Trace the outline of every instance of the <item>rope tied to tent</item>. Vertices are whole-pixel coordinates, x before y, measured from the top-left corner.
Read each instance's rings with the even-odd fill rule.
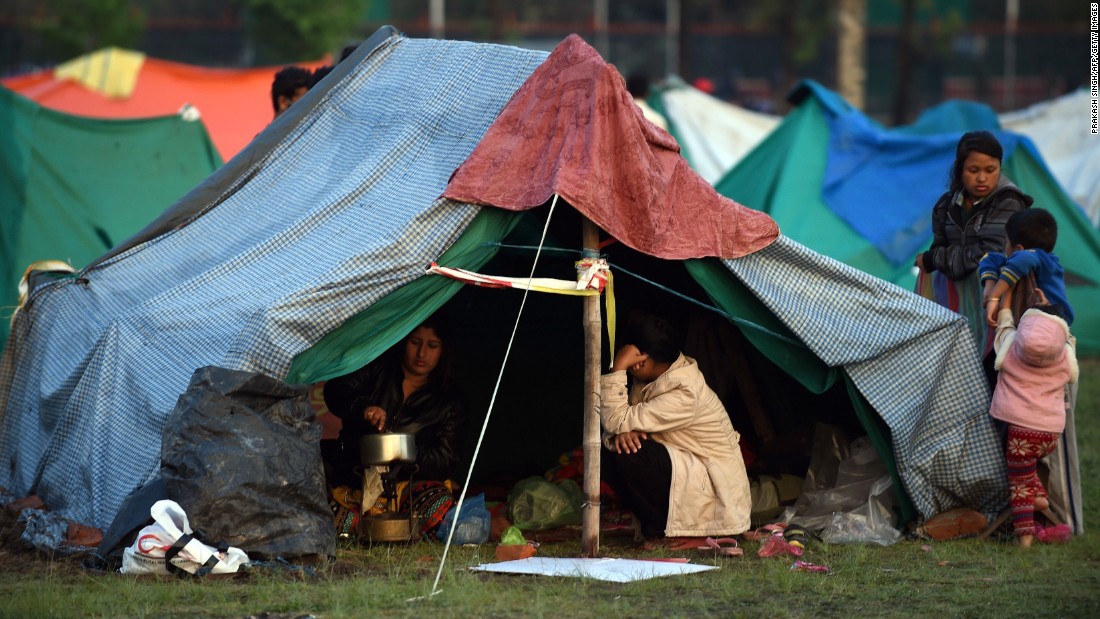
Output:
[[[628,270],[617,264],[609,263],[614,269],[688,302],[719,315],[740,326],[752,329],[801,348],[807,348],[804,343],[788,336],[774,331],[764,326],[747,319],[736,316],[716,306],[705,303],[685,294],[649,279],[641,275]],[[539,248],[531,246],[496,243],[487,243],[486,246],[493,246],[503,249],[534,250]],[[542,251],[548,251],[562,253],[580,253],[576,250],[567,248],[542,248]]]
[[[615,345],[616,306],[614,296],[613,275],[606,259],[597,255],[585,256],[573,263],[578,273],[575,281],[551,278],[521,278],[485,275],[459,268],[441,266],[432,261],[426,273],[444,276],[471,285],[492,288],[514,288],[538,292],[576,296],[595,296],[604,294],[607,329],[612,361],[614,356]]]

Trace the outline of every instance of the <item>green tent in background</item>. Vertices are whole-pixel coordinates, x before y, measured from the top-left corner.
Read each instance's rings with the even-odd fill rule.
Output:
[[[791,100],[797,105],[785,116],[779,127],[714,185],[721,194],[773,216],[784,235],[816,251],[912,291],[915,284],[914,257],[931,243],[931,212],[935,199],[946,190],[948,172],[958,137],[967,130],[996,128],[981,126],[959,126],[961,119],[950,124],[955,131],[929,135],[909,128],[885,129],[818,84],[807,82],[792,91]],[[1034,205],[1051,211],[1060,225],[1056,251],[1066,269],[1067,292],[1077,316],[1073,328],[1081,355],[1100,354],[1100,234],[1055,180],[1028,139],[1001,131],[998,135],[1005,147],[1004,173],[1036,200]],[[850,151],[864,149],[854,159]]]
[[[61,260],[78,270],[152,221],[160,213],[223,163],[202,122],[179,115],[136,120],[103,120],[73,116],[49,110],[9,90],[0,88],[0,233],[0,305],[6,309],[0,331],[0,347],[8,337],[8,318],[18,301],[18,285],[28,265],[39,260]]]

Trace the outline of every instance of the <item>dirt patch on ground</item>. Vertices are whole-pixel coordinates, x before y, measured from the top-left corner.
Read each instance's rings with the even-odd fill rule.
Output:
[[[82,557],[70,556],[49,556],[35,551],[9,547],[6,545],[0,548],[0,573],[11,574],[17,573],[29,579],[40,577],[49,577],[55,579],[69,575],[76,577],[83,571],[81,567]]]

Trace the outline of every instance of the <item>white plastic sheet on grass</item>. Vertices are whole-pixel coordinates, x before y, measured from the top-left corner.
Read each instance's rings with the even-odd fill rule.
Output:
[[[689,574],[718,569],[714,566],[662,561],[607,558],[588,559],[580,558],[552,558],[534,557],[526,559],[479,565],[469,568],[478,571],[501,573],[590,578],[604,581],[623,583],[660,577]]]

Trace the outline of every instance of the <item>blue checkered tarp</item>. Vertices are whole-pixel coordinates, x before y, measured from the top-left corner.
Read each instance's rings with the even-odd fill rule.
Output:
[[[15,321],[0,373],[0,485],[19,495],[34,490],[55,512],[105,529],[128,493],[157,474],[163,423],[197,367],[212,365],[285,377],[293,357],[391,291],[416,278],[463,232],[479,208],[439,199],[451,173],[468,156],[507,101],[548,54],[506,46],[405,38],[394,34],[370,50],[366,44],[226,166],[231,171],[193,191],[170,210],[181,224],[87,268],[79,277],[40,286]]]
[[[992,515],[1007,503],[1007,475],[1000,441],[988,412],[989,392],[965,318],[917,295],[813,251],[783,236],[762,251],[723,264],[829,367],[842,367],[862,394],[889,426],[898,472],[914,505],[926,517],[948,508],[966,505]]]
[[[106,528],[126,494],[157,474],[163,423],[196,368],[209,364],[285,377],[292,359],[341,324],[423,272],[468,227],[478,208],[439,199],[450,174],[469,154],[510,97],[548,54],[503,46],[407,39],[394,34],[363,46],[236,157],[143,232],[73,278],[40,285],[17,316],[0,369],[0,484],[17,496],[34,490],[54,511],[82,522]],[[824,257],[782,237],[766,250],[724,264],[829,366],[842,367],[890,427],[898,468],[909,493],[924,516],[961,503],[995,511],[1006,481],[998,444],[986,412],[988,395],[964,319],[914,295]]]

